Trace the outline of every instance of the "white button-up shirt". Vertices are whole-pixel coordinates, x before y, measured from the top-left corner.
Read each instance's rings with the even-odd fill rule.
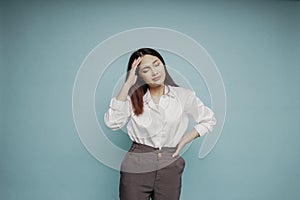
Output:
[[[113,130],[117,130],[123,127],[128,121],[127,128],[128,134],[131,140],[136,142],[158,148],[165,147],[175,147],[180,141],[188,126],[188,121],[190,116],[195,121],[195,125],[194,127],[201,137],[208,132],[211,132],[216,122],[213,111],[204,105],[202,101],[197,97],[193,91],[181,87],[165,86],[165,93],[161,97],[158,104],[155,104],[151,97],[149,90],[146,93],[143,98],[144,104],[144,112],[138,116],[134,114],[130,98],[128,95],[126,101],[118,101],[115,97],[111,99],[109,108],[104,117],[104,121],[107,126]]]

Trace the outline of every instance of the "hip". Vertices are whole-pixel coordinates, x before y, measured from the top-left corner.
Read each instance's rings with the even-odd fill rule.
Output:
[[[179,167],[182,171],[185,165],[185,161],[180,155],[173,157],[174,152],[176,151],[176,147],[162,147],[161,149],[152,147],[144,144],[140,144],[135,142],[133,142],[130,148],[126,154],[122,162],[121,167],[121,171],[125,172],[140,173],[149,172],[159,170],[168,167]]]

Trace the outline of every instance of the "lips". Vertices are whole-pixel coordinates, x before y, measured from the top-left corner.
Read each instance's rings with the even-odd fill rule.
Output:
[[[157,81],[161,79],[161,76],[157,76],[159,77],[156,77],[151,80],[156,81]]]

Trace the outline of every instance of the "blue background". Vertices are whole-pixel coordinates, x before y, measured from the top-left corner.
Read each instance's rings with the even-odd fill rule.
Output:
[[[227,96],[227,115],[222,135],[216,146],[209,156],[202,160],[197,158],[201,137],[194,142],[184,155],[187,164],[183,177],[182,200],[199,199],[211,200],[224,199],[228,200],[273,199],[300,199],[300,146],[300,94],[299,37],[300,3],[295,1],[264,1],[218,2],[174,1],[170,2],[148,1],[130,1],[105,3],[98,1],[1,1],[1,84],[0,184],[0,199],[7,200],[20,199],[25,200],[118,199],[119,172],[105,166],[92,157],[81,143],[74,125],[72,113],[72,90],[77,70],[89,52],[102,41],[116,33],[134,28],[150,26],[169,28],[185,33],[205,47],[217,65],[223,78]],[[96,105],[100,116],[109,102],[102,102]],[[201,98],[209,105],[209,99],[205,93]],[[124,143],[129,144],[127,138],[123,135]]]

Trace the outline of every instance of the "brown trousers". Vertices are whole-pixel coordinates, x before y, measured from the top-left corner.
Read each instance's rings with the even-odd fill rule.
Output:
[[[164,147],[160,150],[149,146],[133,142],[132,146],[124,158],[121,166],[120,177],[119,194],[120,200],[149,200],[150,198],[153,200],[179,200],[180,196],[182,179],[182,175],[185,165],[184,159],[180,156],[172,158],[172,154],[176,151],[176,147]]]

